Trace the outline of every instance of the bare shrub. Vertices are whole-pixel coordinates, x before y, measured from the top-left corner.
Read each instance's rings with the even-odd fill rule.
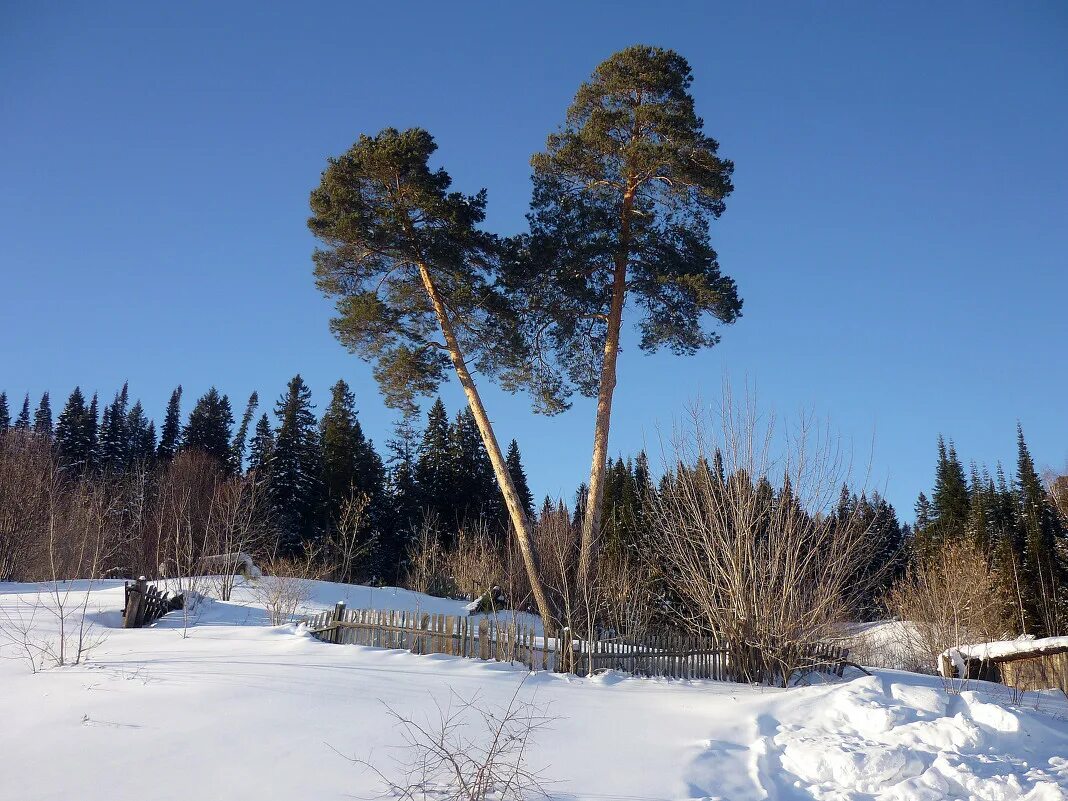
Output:
[[[370,495],[352,488],[340,503],[338,517],[332,528],[328,546],[327,562],[333,566],[332,576],[334,581],[345,582],[352,580],[357,573],[360,563],[372,553],[377,544],[377,534],[368,527],[368,510],[370,503]]]
[[[922,666],[928,672],[935,672],[940,654],[948,649],[974,643],[1003,639],[1012,627],[1006,613],[1012,602],[1005,588],[1005,583],[990,566],[984,553],[969,541],[945,542],[912,564],[901,579],[891,588],[887,601],[890,611],[903,622],[900,644],[906,651],[908,661]]]
[[[410,548],[407,568],[405,574],[405,587],[417,592],[444,597],[454,594],[454,589],[449,578],[445,552],[442,546],[436,516],[429,513],[424,516],[414,532],[413,542]]]
[[[295,621],[307,608],[311,598],[314,581],[319,580],[322,574],[319,565],[319,554],[312,549],[308,549],[302,558],[276,557],[270,560],[266,567],[266,574],[248,584],[253,597],[264,606],[272,625],[281,625]]]
[[[210,553],[208,533],[213,525],[213,517],[218,511],[213,503],[217,488],[224,478],[219,463],[207,454],[195,451],[182,451],[176,455],[161,475],[152,521],[157,534],[157,555],[160,574],[167,577],[180,592],[190,591],[203,594],[206,589],[206,581],[199,566],[202,558]]]
[[[212,495],[203,550],[212,553],[200,555],[193,573],[212,574],[218,598],[225,601],[230,599],[238,575],[251,573],[248,564],[250,560],[249,554],[261,550],[272,534],[268,519],[267,504],[260,486],[253,480],[239,475],[216,482]]]
[[[650,504],[651,557],[661,569],[682,625],[715,632],[727,641],[739,678],[786,685],[793,674],[808,667],[807,648],[835,634],[850,619],[867,588],[860,566],[865,563],[867,529],[860,520],[843,520],[831,513],[850,472],[839,446],[827,430],[803,418],[795,430],[777,433],[773,418],[762,419],[750,397],[739,407],[727,387],[718,413],[712,420],[696,409],[691,414],[688,427],[676,433],[668,463],[678,465]]]
[[[34,556],[23,564],[23,569],[33,569],[40,582],[32,604],[17,603],[14,610],[6,610],[0,620],[0,636],[26,661],[32,673],[45,667],[79,664],[103,638],[92,629],[87,613],[95,578],[103,572],[110,558],[123,547],[123,531],[119,522],[119,495],[107,479],[67,479],[51,458],[38,466],[37,485],[40,491],[39,506],[31,548],[26,551]]]
[[[444,554],[444,568],[456,593],[468,599],[478,598],[494,587],[500,587],[505,579],[505,570],[497,544],[491,536],[487,522],[482,518],[471,524],[466,524],[459,529],[455,546]]]
[[[43,439],[18,430],[8,430],[0,435],[0,581],[25,580],[32,574],[42,577],[48,574],[44,551],[36,547],[46,526],[48,499],[52,490],[51,485],[56,478],[51,450]]]
[[[443,801],[517,801],[537,797],[547,797],[541,772],[529,767],[527,759],[532,736],[549,726],[552,720],[542,708],[520,698],[522,681],[506,707],[494,707],[486,704],[477,696],[465,699],[453,694],[445,706],[435,703],[437,713],[421,722],[386,707],[404,739],[393,766],[384,770],[366,760],[352,760],[369,768],[380,780],[387,795],[394,798],[423,801],[431,798]]]
[[[46,616],[40,593],[37,593],[33,603],[28,604],[18,601],[0,606],[0,654],[5,658],[22,661],[29,669],[31,673],[36,673],[48,666],[46,662],[51,650],[47,637],[42,634],[42,626]]]
[[[596,568],[597,605],[599,617],[611,636],[626,642],[641,642],[651,630],[659,608],[655,571],[650,570],[648,562],[641,553],[621,550],[605,554],[598,561]]]

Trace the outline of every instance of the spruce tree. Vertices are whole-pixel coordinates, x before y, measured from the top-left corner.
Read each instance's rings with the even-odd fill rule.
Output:
[[[180,384],[172,393],[167,405],[163,424],[160,433],[160,439],[157,451],[157,456],[161,462],[166,462],[172,459],[181,445],[181,425],[180,404],[182,393],[182,388]]]
[[[638,321],[639,349],[653,351],[666,347],[678,354],[690,354],[720,341],[709,322],[732,323],[742,314],[735,281],[722,274],[710,238],[710,221],[721,216],[732,187],[733,164],[718,155],[718,143],[705,133],[689,90],[693,72],[680,54],[657,47],[633,46],[612,55],[578,90],[561,130],[548,136],[545,152],[533,155],[534,184],[529,237],[515,241],[505,263],[513,268],[512,285],[538,313],[528,322],[541,333],[537,340],[554,346],[563,375],[553,374],[545,381],[568,381],[586,395],[597,397],[589,488],[590,498],[583,525],[578,574],[583,583],[589,574],[602,513],[610,426],[623,314],[628,294],[643,313]]]
[[[643,448],[635,458],[634,467],[634,478],[638,501],[637,503],[638,513],[636,522],[639,532],[639,536],[643,537],[649,535],[646,511],[654,498],[655,493],[647,454]],[[717,449],[715,456],[720,456],[720,466],[722,470],[722,458]]]
[[[77,473],[83,472],[90,466],[93,456],[92,432],[89,419],[89,410],[85,402],[84,396],[79,387],[74,388],[58,418],[55,429],[55,441],[62,468]]]
[[[121,470],[128,464],[130,447],[129,434],[127,430],[128,414],[128,386],[126,382],[116,395],[111,405],[105,409],[99,437],[100,467],[104,469]]]
[[[16,430],[28,432],[30,429],[30,400],[28,392],[24,398],[21,410],[15,422],[14,427]]]
[[[88,459],[87,468],[95,468],[99,461],[99,402],[97,393],[94,393],[91,399],[85,425],[85,434],[88,444]]]
[[[607,477],[603,499],[604,508],[601,517],[601,544],[606,551],[620,553],[636,545],[638,534],[637,523],[639,515],[638,504],[639,500],[632,462],[621,458],[614,461],[610,460],[607,470]]]
[[[36,410],[34,417],[34,431],[35,435],[50,441],[53,435],[53,422],[52,411],[50,403],[49,393],[46,390],[42,395],[39,405]]]
[[[357,474],[358,463],[365,456],[366,442],[355,410],[355,397],[344,380],[339,380],[332,388],[331,400],[320,423],[323,464],[323,482],[331,519],[335,519],[342,503],[352,491],[367,491]]]
[[[428,411],[427,422],[418,451],[418,456],[415,466],[415,483],[418,488],[420,508],[436,517],[443,534],[454,533],[457,522],[456,504],[457,498],[451,442],[451,435],[447,412],[439,396]]]
[[[527,475],[522,464],[521,456],[517,440],[511,439],[506,456],[506,462],[518,495],[522,503],[524,510],[529,518],[534,519],[534,499],[528,483]]]
[[[332,389],[331,401],[320,423],[323,460],[323,477],[329,521],[332,526],[338,522],[346,500],[354,493],[365,496],[368,503],[365,513],[364,536],[374,531],[374,549],[363,558],[365,570],[374,576],[395,575],[395,564],[398,558],[397,544],[390,530],[391,523],[386,507],[385,472],[383,463],[370,441],[365,437],[358,419],[354,396],[346,382],[340,379]]]
[[[900,523],[895,508],[876,491],[869,500],[864,498],[865,508],[858,523],[866,528],[869,546],[866,550],[867,561],[863,568],[864,586],[869,588],[861,602],[870,615],[879,614],[881,601],[894,582],[904,572],[907,562],[905,531]]]
[[[274,434],[268,417],[265,412],[258,421],[249,447],[248,470],[250,474],[254,474],[258,485],[268,483],[269,475],[269,466],[274,447]]]
[[[932,509],[934,517],[934,532],[937,542],[956,541],[964,535],[969,515],[970,499],[964,470],[951,441],[948,446],[940,435],[938,441],[938,461],[936,469],[936,478],[932,501]]]
[[[1038,633],[1053,636],[1063,633],[1060,607],[1061,581],[1061,569],[1058,563],[1057,543],[1061,534],[1057,520],[1024,438],[1022,426],[1017,425],[1018,455],[1016,485],[1019,508],[1018,517],[1021,538],[1024,549],[1024,566],[1029,594],[1028,605]]]
[[[219,394],[214,385],[194,405],[182,434],[182,449],[197,450],[214,457],[226,472],[233,472],[234,468],[232,456],[231,439],[231,431],[234,421],[231,406],[227,396]]]
[[[270,494],[271,504],[280,532],[280,545],[282,552],[292,555],[299,552],[302,544],[317,541],[323,533],[324,496],[322,478],[322,462],[318,426],[313,410],[310,391],[299,374],[289,382],[287,390],[278,400],[275,410],[278,426],[270,462]]]
[[[10,428],[10,411],[7,396],[5,392],[0,392],[0,436]]]
[[[990,555],[993,541],[992,531],[992,522],[994,499],[993,494],[988,488],[992,489],[989,475],[983,476],[973,461],[970,467],[969,490],[970,503],[966,528],[966,532],[969,538],[977,548],[985,554]]]
[[[258,405],[258,393],[254,390],[249,398],[242,416],[241,421],[231,446],[232,453],[231,458],[236,471],[241,472],[243,468],[246,443],[250,424]]]
[[[401,543],[408,541],[414,528],[420,522],[421,510],[421,500],[416,477],[416,463],[418,448],[418,438],[410,418],[404,417],[396,424],[393,436],[387,443],[390,456],[388,462],[388,486],[389,508],[391,513],[387,523],[392,540],[401,551]]]
[[[500,502],[493,470],[473,416],[469,409],[465,408],[458,412],[449,432],[454,517],[457,525],[470,524],[480,521],[491,522],[494,526],[504,510]]]
[[[992,563],[1006,589],[1006,595],[1009,600],[1005,613],[1006,619],[1018,622],[1020,634],[1027,632],[1031,627],[1028,622],[1029,613],[1024,597],[1032,592],[1026,585],[1022,532],[1017,520],[1019,510],[1016,495],[1005,476],[1003,466],[998,462],[996,470],[996,481],[991,478],[987,491],[993,499],[992,518]]]
[[[147,464],[154,459],[157,445],[154,423],[148,418],[139,399],[129,410],[125,424],[126,438],[126,466]]]
[[[924,531],[931,525],[932,517],[932,512],[930,503],[925,493],[921,492],[914,507],[915,517],[915,521],[914,532],[919,533]]]

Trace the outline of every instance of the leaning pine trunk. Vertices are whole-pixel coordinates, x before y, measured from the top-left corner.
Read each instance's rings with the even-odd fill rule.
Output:
[[[532,543],[533,539],[530,524],[510,474],[474,381],[466,366],[460,347],[439,292],[426,266],[419,263],[420,275],[433,306],[444,336],[449,354],[477,425],[503,495],[516,536],[537,608],[542,619],[545,636],[550,636],[554,627],[550,607],[540,579]]]

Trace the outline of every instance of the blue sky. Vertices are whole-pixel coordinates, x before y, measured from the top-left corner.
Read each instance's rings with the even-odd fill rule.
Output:
[[[873,479],[909,519],[916,494],[931,484],[937,434],[953,437],[964,459],[1013,461],[1016,420],[1021,420],[1039,465],[1062,466],[1068,458],[1068,268],[1068,7],[1061,3],[732,3],[355,4],[182,3],[2,4],[0,13],[0,387],[16,398],[50,389],[59,407],[74,384],[109,396],[125,379],[157,419],[174,384],[184,384],[187,403],[214,383],[240,406],[253,388],[272,403],[293,373],[302,372],[322,407],[339,376],[354,385],[365,429],[383,443],[392,424],[366,367],[332,340],[327,328],[330,308],[312,282],[306,199],[326,161],[364,132],[417,125],[430,129],[460,190],[489,189],[489,227],[504,234],[520,230],[529,194],[529,157],[560,122],[575,90],[601,59],[634,42],[672,47],[691,61],[699,113],[736,167],[734,193],[713,232],[724,270],[738,281],[746,306],[719,346],[690,359],[642,355],[630,340],[621,360],[611,451],[625,454],[658,442],[659,432],[696,397],[717,397],[724,374],[755,385],[761,405],[787,417],[805,408],[822,415],[864,454],[874,436]],[[488,390],[487,403],[502,439],[519,438],[535,493],[570,494],[588,469],[593,409],[585,400],[560,418],[534,418],[525,399]],[[442,393],[454,411],[463,397],[454,383]]]

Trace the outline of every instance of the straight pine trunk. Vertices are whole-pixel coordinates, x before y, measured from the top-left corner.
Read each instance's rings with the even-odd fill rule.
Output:
[[[633,182],[629,182],[629,187],[624,194],[620,223],[620,241],[615,257],[612,292],[604,349],[597,404],[591,469],[580,543],[578,579],[580,597],[588,597],[587,584],[592,570],[594,547],[600,533],[601,513],[604,490],[612,406],[617,377],[617,362],[623,309],[625,304],[627,270],[630,253],[630,225],[635,189]]]

